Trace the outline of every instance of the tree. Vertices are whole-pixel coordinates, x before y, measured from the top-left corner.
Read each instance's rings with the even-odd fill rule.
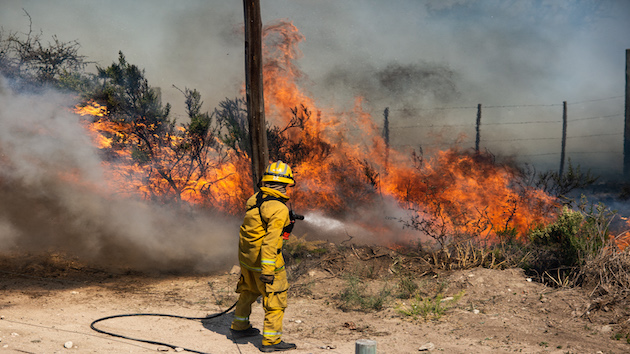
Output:
[[[127,62],[123,53],[119,51],[119,61],[105,68],[97,67],[99,79],[103,79],[103,87],[100,98],[105,101],[113,119],[129,123],[144,124],[150,127],[152,133],[162,135],[170,131],[175,124],[168,119],[170,111],[170,104],[162,107],[160,94],[158,89],[150,87],[147,80],[144,76],[144,70],[140,70],[137,66]]]
[[[80,46],[77,41],[62,42],[56,36],[52,36],[52,41],[46,44],[42,43],[42,33],[34,33],[32,29],[32,23],[30,16],[26,11],[29,21],[29,31],[23,35],[13,32],[4,33],[0,29],[0,73],[11,80],[15,88],[21,90],[39,88],[47,86],[68,89],[72,89],[79,85],[86,85],[90,80],[89,75],[81,75],[82,70],[89,64],[85,61],[85,57],[78,54]]]
[[[190,119],[190,123],[184,124],[184,138],[179,146],[180,150],[189,154],[190,170],[198,169],[199,175],[205,176],[209,167],[209,151],[218,148],[218,142],[214,138],[217,134],[218,129],[212,126],[212,116],[206,112],[202,114],[201,109],[203,104],[200,93],[196,90],[185,89],[184,93],[187,113]]]
[[[249,127],[247,119],[246,103],[244,98],[226,99],[219,103],[220,109],[215,109],[214,113],[218,127],[222,132],[220,136],[223,143],[228,147],[232,149],[240,155],[251,156],[251,144],[249,138]]]
[[[93,98],[106,104],[110,113],[108,118],[113,121],[126,124],[129,129],[122,134],[121,144],[131,146],[133,159],[140,165],[147,167],[150,181],[151,174],[156,173],[166,181],[172,193],[162,194],[164,188],[155,186],[151,189],[158,191],[151,197],[163,197],[175,196],[178,201],[184,187],[174,173],[175,168],[183,158],[183,151],[173,144],[173,137],[178,136],[175,132],[175,121],[169,119],[170,105],[162,106],[159,90],[149,86],[148,81],[144,76],[144,71],[127,62],[123,53],[119,51],[119,61],[105,68],[97,67],[99,79],[103,80],[100,90],[96,92]]]

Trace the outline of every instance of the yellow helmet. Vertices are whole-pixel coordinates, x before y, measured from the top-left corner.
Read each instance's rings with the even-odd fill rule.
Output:
[[[279,160],[275,162],[268,165],[262,177],[262,182],[274,182],[285,183],[289,185],[293,185],[295,183],[291,169],[288,164],[287,164]]]

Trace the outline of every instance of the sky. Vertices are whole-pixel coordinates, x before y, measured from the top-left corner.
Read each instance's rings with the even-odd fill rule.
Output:
[[[371,113],[375,121],[381,122],[384,109],[388,106],[392,146],[402,149],[422,147],[424,151],[458,144],[463,148],[474,147],[477,106],[482,104],[481,147],[499,156],[511,157],[542,170],[558,167],[561,145],[563,102],[568,102],[567,157],[599,173],[620,173],[622,166],[626,49],[630,49],[630,1],[596,0],[343,0],[262,0],[261,11],[264,26],[280,20],[291,21],[305,38],[298,47],[302,54],[296,63],[304,73],[303,88],[324,112],[351,110],[355,97],[362,97],[364,110]],[[243,1],[207,0],[111,0],[3,0],[0,4],[0,25],[5,32],[27,32],[29,27],[29,13],[33,30],[42,32],[45,41],[55,36],[62,41],[78,41],[87,60],[103,67],[117,61],[119,50],[125,54],[127,61],[144,69],[150,85],[161,87],[164,101],[173,104],[174,116],[180,120],[184,117],[182,95],[175,87],[196,89],[201,92],[206,110],[212,111],[222,99],[238,97],[244,82]]]

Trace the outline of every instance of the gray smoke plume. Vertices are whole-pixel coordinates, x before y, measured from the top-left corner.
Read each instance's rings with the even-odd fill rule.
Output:
[[[91,265],[141,270],[174,271],[213,271],[231,267],[236,261],[236,237],[238,230],[238,219],[216,220],[209,216],[195,211],[182,212],[180,208],[151,204],[145,201],[119,198],[104,179],[97,149],[93,146],[89,136],[80,123],[78,116],[71,111],[73,104],[72,98],[52,91],[32,95],[16,94],[2,84],[0,88],[0,224],[0,254],[23,252],[31,254],[45,254],[58,253]]]
[[[460,96],[458,84],[461,80],[461,75],[444,64],[423,62],[413,64],[389,63],[383,68],[377,68],[365,63],[354,62],[349,67],[343,66],[338,66],[329,72],[325,79],[325,84],[333,91],[343,91],[343,89],[352,88],[349,93],[362,96],[373,106],[384,107],[395,103],[397,108],[418,108],[420,103],[447,104],[452,102]]]

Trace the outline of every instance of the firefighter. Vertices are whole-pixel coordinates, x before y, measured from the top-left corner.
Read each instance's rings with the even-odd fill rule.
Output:
[[[287,306],[287,298],[288,282],[282,253],[283,235],[288,236],[292,230],[295,221],[290,218],[289,210],[285,204],[288,200],[287,187],[295,184],[291,169],[285,162],[277,161],[267,167],[261,179],[260,191],[249,198],[246,204],[247,209],[239,235],[239,258],[241,273],[236,292],[240,294],[236,306],[230,331],[233,339],[256,336],[261,332],[250,325],[249,317],[252,303],[261,295],[263,307],[265,311],[261,352],[283,351],[297,348],[295,344],[285,342],[281,340],[284,311]]]

